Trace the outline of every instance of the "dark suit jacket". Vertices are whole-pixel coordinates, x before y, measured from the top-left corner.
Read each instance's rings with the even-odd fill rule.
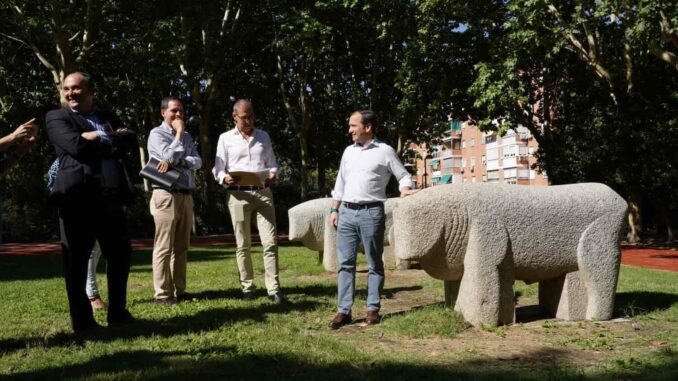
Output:
[[[101,196],[101,163],[103,159],[110,159],[121,160],[125,155],[135,154],[134,150],[137,146],[137,138],[135,133],[119,134],[110,134],[112,144],[88,140],[80,136],[84,132],[93,130],[88,121],[80,115],[66,108],[62,108],[46,113],[46,124],[49,141],[53,144],[60,162],[60,168],[55,181],[50,198],[53,203],[60,204],[70,201],[75,201],[84,197]],[[97,116],[103,124],[108,124],[113,131],[124,126],[114,113],[102,110],[96,110]]]

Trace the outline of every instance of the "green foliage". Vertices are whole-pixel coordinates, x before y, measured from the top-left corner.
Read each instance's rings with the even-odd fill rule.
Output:
[[[217,137],[232,126],[230,107],[236,98],[253,99],[258,126],[270,132],[281,167],[279,226],[287,226],[285,208],[301,200],[328,193],[344,147],[350,142],[345,121],[352,110],[374,108],[383,120],[377,136],[402,151],[408,141],[432,142],[446,126],[448,118],[474,121],[483,129],[504,132],[519,125],[527,126],[539,142],[538,163],[553,184],[595,180],[609,184],[625,196],[639,193],[669,224],[678,207],[674,194],[678,191],[678,140],[678,78],[675,64],[678,11],[675,2],[644,0],[632,2],[604,1],[589,2],[428,0],[408,1],[382,0],[270,0],[258,2],[211,0],[188,6],[180,1],[133,0],[60,2],[6,1],[0,5],[0,125],[3,135],[33,115],[41,120],[46,111],[59,106],[57,88],[64,74],[75,69],[91,71],[97,84],[97,103],[119,113],[126,125],[137,130],[144,146],[149,130],[160,123],[158,101],[166,95],[178,95],[186,105],[188,124],[206,165],[197,175],[196,214],[201,233],[230,231],[224,197],[210,175]],[[5,240],[53,239],[52,211],[46,204],[42,178],[53,158],[51,146],[42,138],[39,148],[1,182],[6,223]],[[146,204],[138,202],[130,212],[131,221],[148,221]],[[25,202],[20,195],[30,195],[40,202]]]

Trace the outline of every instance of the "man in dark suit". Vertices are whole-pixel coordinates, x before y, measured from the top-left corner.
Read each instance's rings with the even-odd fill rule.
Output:
[[[126,295],[132,248],[126,229],[126,225],[122,207],[130,198],[130,190],[122,162],[123,157],[133,152],[137,146],[137,138],[135,133],[123,127],[121,121],[111,112],[98,109],[94,104],[94,89],[90,76],[81,72],[74,72],[64,79],[62,93],[63,108],[47,112],[46,119],[48,138],[55,148],[60,164],[50,199],[58,207],[66,286],[73,330],[77,332],[100,328],[94,319],[92,309],[85,291],[87,264],[95,242],[99,242],[103,255],[107,260],[107,272],[109,295],[107,318],[109,326],[134,322],[133,318],[126,308]]]

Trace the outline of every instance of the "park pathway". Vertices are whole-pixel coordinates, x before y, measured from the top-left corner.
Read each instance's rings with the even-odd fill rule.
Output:
[[[632,266],[678,272],[678,241],[671,244],[650,243],[634,245],[622,245],[622,264]],[[0,245],[0,255],[37,255],[60,254],[60,243],[7,243]],[[233,235],[219,235],[213,236],[192,237],[191,244],[195,247],[219,247],[235,243]],[[139,239],[131,241],[135,249],[147,249],[152,248],[153,243],[152,239]],[[287,241],[287,236],[278,236],[281,242]],[[258,244],[258,237],[253,237],[253,243]]]

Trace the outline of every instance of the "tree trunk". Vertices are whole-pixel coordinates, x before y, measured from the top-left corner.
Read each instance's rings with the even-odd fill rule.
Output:
[[[311,186],[310,173],[310,157],[308,147],[307,135],[312,123],[312,117],[310,107],[310,99],[306,91],[304,82],[299,82],[299,102],[302,113],[302,122],[299,131],[297,132],[300,148],[301,167],[302,175],[302,182],[301,184],[302,192],[301,196],[303,200],[307,200]]]
[[[660,220],[664,223],[666,230],[666,232],[667,242],[671,242],[674,240],[674,236],[673,231],[671,224],[671,219],[669,218],[669,214],[667,211],[667,207],[665,206],[660,206],[659,209],[659,216]]]
[[[205,99],[205,105],[200,110],[201,119],[199,128],[200,134],[200,153],[202,161],[202,170],[201,168],[203,187],[203,198],[205,209],[207,211],[207,222],[211,224],[212,222],[216,223],[216,221],[212,221],[212,213],[209,211],[216,211],[217,209],[214,200],[212,196],[215,194],[216,184],[212,173],[212,169],[214,165],[214,159],[215,151],[213,150],[212,143],[209,137],[210,136],[211,118],[210,114],[212,109],[213,99]]]
[[[638,243],[641,237],[642,226],[641,203],[642,199],[638,191],[633,190],[635,191],[631,191],[627,199],[629,206],[628,221],[628,225],[629,229],[627,235],[627,241],[630,243]]]

